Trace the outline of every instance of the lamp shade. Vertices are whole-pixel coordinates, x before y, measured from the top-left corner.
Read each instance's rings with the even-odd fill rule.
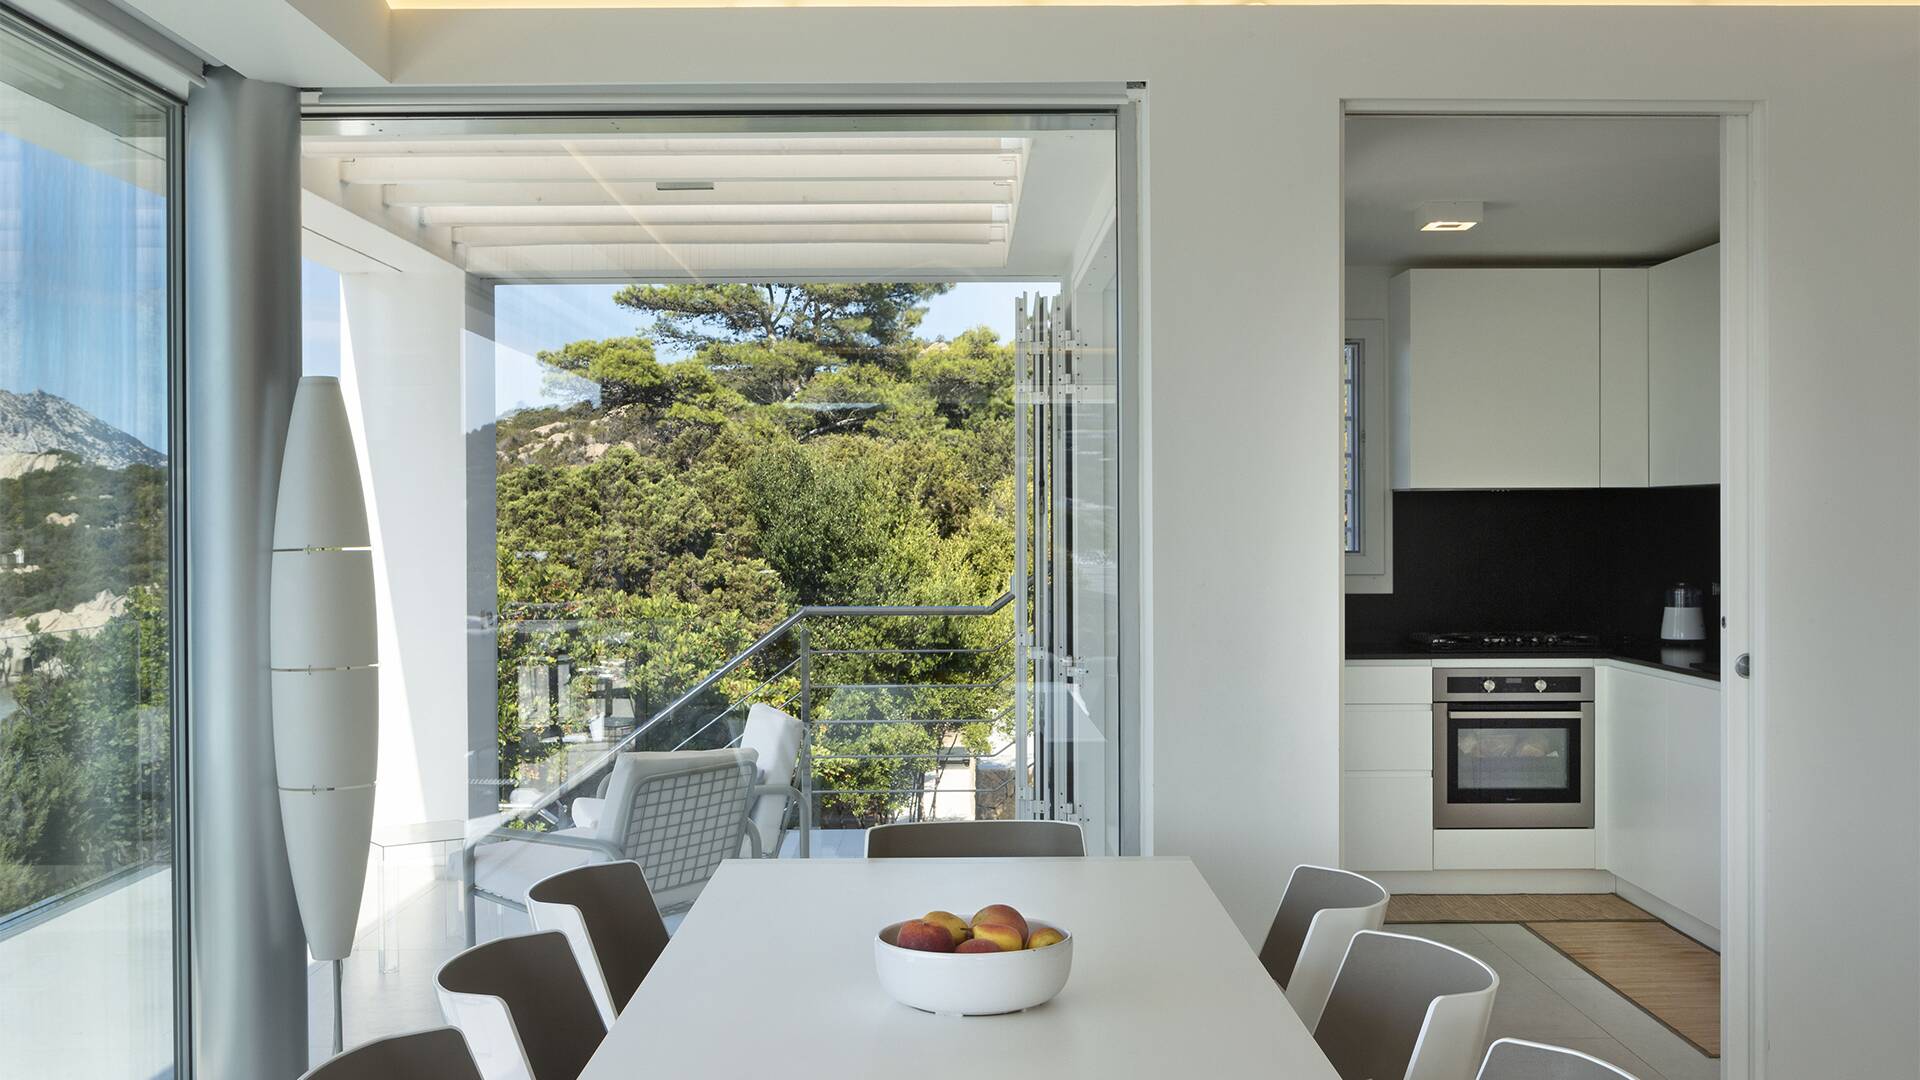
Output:
[[[276,510],[270,596],[270,656],[276,767],[283,824],[297,901],[311,952],[319,960],[340,960],[350,954],[364,882],[372,824],[378,748],[378,675],[373,563],[358,465],[338,379],[305,376],[298,386],[288,432]]]

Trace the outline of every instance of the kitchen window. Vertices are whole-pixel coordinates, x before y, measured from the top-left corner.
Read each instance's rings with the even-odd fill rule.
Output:
[[[1383,320],[1348,320],[1341,353],[1341,492],[1342,530],[1347,593],[1391,593],[1391,506],[1387,462],[1388,418],[1388,360]]]

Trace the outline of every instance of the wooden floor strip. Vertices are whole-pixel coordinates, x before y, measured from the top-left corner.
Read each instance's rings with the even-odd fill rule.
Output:
[[[1526,928],[1710,1057],[1720,1057],[1720,955],[1661,922],[1602,921],[1598,922],[1529,922]]]
[[[1572,921],[1591,922],[1620,921],[1654,921],[1654,916],[1614,894],[1524,894],[1502,895],[1466,894],[1451,895],[1417,894],[1393,896],[1389,902],[1386,923],[1522,923]]]

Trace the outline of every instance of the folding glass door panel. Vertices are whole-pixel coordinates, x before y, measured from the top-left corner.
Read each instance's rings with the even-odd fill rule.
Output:
[[[176,1052],[174,606],[175,407],[178,104],[90,60],[0,9],[0,1075],[26,1077],[159,1077],[173,1074]]]

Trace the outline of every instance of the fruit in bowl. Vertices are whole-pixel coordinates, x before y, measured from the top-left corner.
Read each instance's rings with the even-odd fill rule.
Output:
[[[1043,920],[1030,920],[1011,905],[997,904],[980,909],[969,923],[941,910],[880,929],[875,942],[876,969],[883,987],[893,998],[916,1009],[943,1015],[987,1015],[1027,1010],[1052,999],[1064,986],[1071,968],[1072,938],[1071,933]]]

